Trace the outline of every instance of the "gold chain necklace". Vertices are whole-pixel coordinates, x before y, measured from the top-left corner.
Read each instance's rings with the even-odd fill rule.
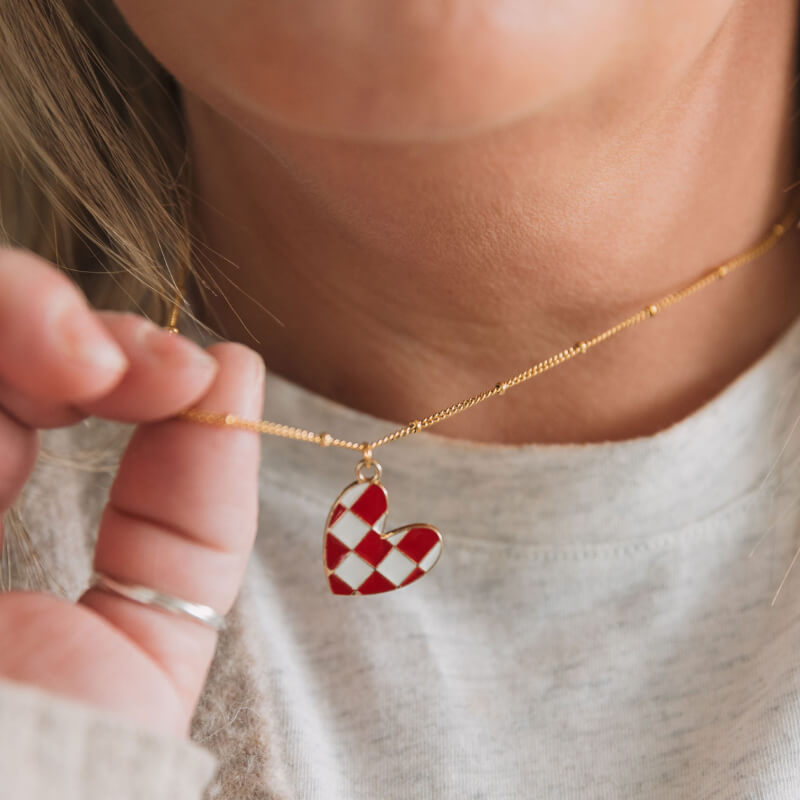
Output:
[[[443,545],[442,535],[435,526],[424,523],[413,523],[384,532],[388,508],[388,492],[381,482],[382,466],[372,457],[375,449],[433,426],[531,379],[580,355],[612,337],[649,319],[770,251],[798,221],[795,201],[783,216],[760,241],[749,249],[716,267],[683,288],[665,295],[601,332],[561,350],[486,390],[420,419],[416,419],[377,440],[357,442],[335,437],[327,432],[315,432],[266,420],[245,419],[233,414],[214,413],[193,408],[178,413],[177,418],[203,424],[234,428],[316,444],[325,447],[338,447],[361,452],[362,456],[355,468],[356,480],[345,487],[331,506],[324,527],[322,561],[329,588],[334,594],[347,595],[377,594],[406,586],[425,575],[438,561]],[[183,298],[182,281],[171,309],[167,330],[177,334],[179,311]]]

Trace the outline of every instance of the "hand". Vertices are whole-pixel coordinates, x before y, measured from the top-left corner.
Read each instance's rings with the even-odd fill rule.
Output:
[[[0,248],[0,514],[10,506],[31,472],[38,446],[37,429],[72,424],[89,414],[138,424],[125,451],[100,523],[94,567],[119,580],[141,584],[227,613],[236,597],[256,531],[259,436],[250,432],[206,426],[168,418],[187,406],[259,417],[263,395],[264,367],[260,357],[243,345],[223,343],[206,350],[133,314],[94,312],[64,275],[30,252]],[[186,735],[216,646],[217,632],[201,623],[92,588],[75,603],[47,593],[12,591],[0,595],[0,677],[33,685],[115,712],[156,731]]]

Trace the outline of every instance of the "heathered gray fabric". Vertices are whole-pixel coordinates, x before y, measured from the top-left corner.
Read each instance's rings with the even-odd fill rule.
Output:
[[[137,728],[118,717],[63,698],[57,698],[37,688],[0,680],[0,763],[1,767],[0,796],[5,800],[36,798],[55,800],[78,798],[112,798],[122,800],[195,800],[214,773],[215,757],[202,747],[183,745],[176,747],[174,741]]]
[[[160,797],[163,784],[184,786],[181,798],[195,796],[206,763],[197,754],[203,747],[215,755],[219,769],[206,788],[205,798],[304,800],[543,798],[800,798],[800,562],[774,606],[769,601],[800,542],[800,424],[800,320],[761,359],[700,410],[657,435],[604,444],[499,446],[450,440],[428,431],[378,451],[389,496],[388,528],[416,521],[436,523],[446,539],[440,561],[426,578],[395,593],[368,597],[333,597],[326,587],[321,564],[323,526],[331,501],[353,477],[354,453],[265,437],[259,534],[242,592],[223,636],[188,741],[143,747],[144,734],[122,725],[99,738],[100,715],[43,693],[21,697],[13,686],[0,690],[0,774],[12,769],[41,776],[16,798],[104,799],[116,795],[92,777],[95,760],[113,764],[119,780],[137,781],[138,797]],[[111,475],[72,471],[55,460],[40,466],[28,495],[28,522],[70,597],[82,592],[88,575],[93,532]],[[381,435],[395,426],[327,400],[274,375],[268,377],[265,417],[359,440]],[[63,456],[117,427],[94,423],[47,435],[50,449]],[[68,735],[72,741],[59,760],[50,755]],[[141,783],[149,770],[159,777],[150,790]],[[34,735],[14,736],[18,725]]]

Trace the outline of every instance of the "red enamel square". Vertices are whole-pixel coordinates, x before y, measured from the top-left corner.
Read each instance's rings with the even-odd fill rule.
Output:
[[[398,549],[417,562],[421,561],[431,548],[439,541],[439,537],[432,529],[425,527],[411,528],[397,545]]]
[[[364,594],[380,593],[393,590],[397,588],[393,583],[380,573],[376,571],[371,574],[358,588],[359,593]]]
[[[349,552],[350,548],[333,535],[329,533],[326,538],[326,543],[325,547],[326,555],[326,564],[329,569],[335,569],[345,554]]]
[[[379,534],[374,530],[370,530],[359,543],[354,550],[373,566],[377,566],[392,546],[389,542],[381,538]]]
[[[329,575],[329,583],[331,590],[334,594],[347,595],[353,595],[353,589],[336,575],[334,572],[333,574]]]
[[[378,484],[369,484],[359,498],[351,507],[351,511],[355,513],[362,519],[371,525],[375,522],[383,515],[387,508],[387,501],[383,490]]]

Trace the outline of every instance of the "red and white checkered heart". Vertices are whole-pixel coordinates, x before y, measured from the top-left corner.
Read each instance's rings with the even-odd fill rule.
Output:
[[[388,509],[388,492],[378,480],[352,483],[345,488],[334,503],[327,518],[323,546],[323,562],[330,589],[334,594],[353,595],[373,594],[391,591],[408,585],[426,574],[438,560],[442,547],[442,536],[436,528],[428,524],[416,523],[383,533]]]

